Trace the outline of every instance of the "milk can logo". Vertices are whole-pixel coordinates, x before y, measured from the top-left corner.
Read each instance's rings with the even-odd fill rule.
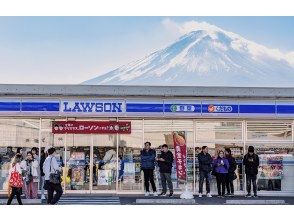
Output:
[[[170,109],[172,113],[173,112],[193,112],[195,111],[195,107],[192,105],[171,105]]]
[[[208,112],[211,113],[229,113],[233,111],[233,110],[232,106],[228,106],[216,105],[209,105],[208,108]]]

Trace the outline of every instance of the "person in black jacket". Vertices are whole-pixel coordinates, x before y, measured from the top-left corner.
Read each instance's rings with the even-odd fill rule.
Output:
[[[144,182],[146,193],[145,191],[145,196],[149,196],[150,195],[149,188],[149,182],[150,182],[152,187],[153,193],[154,196],[158,196],[155,183],[154,180],[154,174],[155,164],[156,152],[155,150],[151,148],[151,144],[150,142],[146,142],[143,150],[141,150],[141,156],[140,154],[141,160],[141,170],[143,171],[144,175]]]
[[[160,174],[162,186],[162,191],[160,195],[161,196],[166,196],[167,189],[166,184],[167,182],[170,193],[169,196],[170,198],[173,194],[173,187],[171,179],[172,165],[174,158],[172,152],[168,150],[168,146],[165,144],[163,144],[161,153],[157,159],[156,159],[158,163]]]
[[[237,166],[235,158],[232,156],[231,151],[228,147],[225,151],[226,159],[228,160],[229,164],[228,174],[227,174],[226,178],[226,182],[227,196],[234,196],[234,187],[233,182],[236,177],[235,171]]]
[[[41,179],[40,177],[41,193],[41,200],[45,200],[46,198],[45,199],[44,188],[45,178],[45,174],[43,170],[43,165],[45,161],[46,157],[46,154],[44,150],[41,150],[40,165],[40,171]]]
[[[248,153],[244,156],[243,163],[244,167],[245,165],[246,183],[247,189],[247,193],[246,197],[251,197],[251,181],[253,186],[254,197],[257,197],[257,186],[256,182],[258,171],[259,163],[259,159],[258,155],[254,153],[254,148],[253,146],[249,146],[248,149]]]
[[[198,154],[199,170],[199,176],[200,174],[199,183],[199,197],[202,197],[204,178],[206,181],[206,187],[207,197],[212,197],[210,193],[210,183],[212,167],[212,163],[213,161],[211,156],[208,152],[208,148],[207,146],[203,146],[202,148],[202,152]]]

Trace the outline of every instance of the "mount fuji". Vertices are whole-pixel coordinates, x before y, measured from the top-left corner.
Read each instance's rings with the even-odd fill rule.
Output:
[[[235,33],[229,32],[212,25],[206,25],[192,31],[182,36],[175,42],[163,49],[157,51],[141,59],[120,67],[114,70],[84,82],[81,84],[96,85],[143,85],[194,86],[237,86],[244,87],[248,86],[257,87],[294,87],[294,52],[287,53],[283,53],[276,49],[270,49],[264,46],[248,40]]]

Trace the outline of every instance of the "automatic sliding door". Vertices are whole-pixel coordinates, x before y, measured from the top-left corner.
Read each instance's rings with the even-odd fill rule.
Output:
[[[117,134],[106,135],[102,135],[93,135],[93,179],[92,190],[106,190],[104,191],[116,190],[117,162]]]
[[[67,134],[67,142],[66,161],[67,161],[65,170],[66,190],[90,190],[90,157],[91,135],[81,134]]]

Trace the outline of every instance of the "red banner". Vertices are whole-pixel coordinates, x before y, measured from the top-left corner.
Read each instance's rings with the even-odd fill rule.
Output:
[[[175,151],[176,168],[177,172],[177,177],[179,181],[186,181],[187,174],[186,167],[187,167],[186,160],[187,153],[186,148],[185,132],[183,131],[179,131],[177,132],[173,132],[173,139]]]
[[[54,121],[52,124],[52,133],[57,134],[63,134],[67,133],[74,134],[92,134],[90,133],[97,134],[130,134],[131,132],[131,122],[121,121],[119,122],[111,121],[61,121]]]

